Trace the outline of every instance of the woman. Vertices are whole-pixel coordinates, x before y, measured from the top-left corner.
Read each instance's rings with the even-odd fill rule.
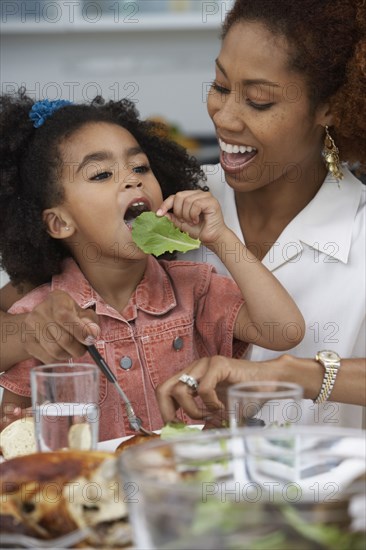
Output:
[[[364,0],[305,0],[300,3],[293,0],[279,0],[275,2],[238,0],[224,22],[222,48],[216,63],[216,76],[208,100],[208,110],[215,126],[221,149],[220,166],[206,168],[209,189],[218,198],[227,222],[261,261],[271,270],[295,299],[306,320],[307,332],[302,344],[292,351],[290,370],[300,367],[303,361],[312,362],[308,377],[318,379],[323,368],[314,358],[318,351],[329,348],[340,356],[340,384],[346,372],[357,377],[358,385],[364,384],[365,326],[365,244],[364,239],[365,189],[346,167],[338,162],[338,148],[341,161],[366,163],[366,63],[366,22]],[[25,319],[6,321],[9,346],[3,354],[3,368],[8,367],[26,353],[31,353],[41,360],[62,359],[80,352],[78,348],[87,331],[81,329],[95,317],[77,311],[68,297],[54,296]],[[307,411],[307,422],[327,422],[333,425],[361,426],[361,409],[353,407],[343,412],[338,405],[326,404],[322,407],[310,405]],[[62,339],[49,343],[40,329],[53,319],[63,331]],[[253,347],[250,358],[257,362],[277,364],[276,354]],[[216,264],[214,257],[204,248],[193,258]],[[16,298],[6,292],[2,306],[5,310]],[[342,401],[360,402],[351,395]],[[28,342],[24,336],[27,329],[32,329]],[[318,398],[329,397],[319,388]],[[64,330],[68,321],[74,329]],[[188,392],[192,390],[178,382]]]
[[[231,227],[254,253],[278,278],[295,299],[307,322],[307,335],[289,356],[270,361],[277,354],[254,346],[246,358],[260,363],[203,360],[183,372],[200,381],[199,393],[207,405],[219,406],[214,391],[216,384],[264,378],[294,380],[305,387],[305,396],[319,402],[329,398],[334,385],[338,401],[365,404],[365,359],[345,359],[365,356],[365,187],[339,162],[336,142],[341,160],[366,162],[366,11],[364,2],[279,1],[275,2],[238,0],[224,22],[222,47],[216,62],[216,75],[208,99],[208,111],[214,123],[221,150],[220,167],[207,167],[207,184],[222,206],[224,215]],[[160,387],[161,408],[166,421],[174,415],[174,403],[180,403],[193,418],[198,418],[190,393],[177,376]],[[325,422],[361,426],[361,409],[354,407],[347,412],[333,403],[318,408],[310,404],[304,412],[306,422]],[[321,392],[324,368],[314,357],[325,348],[336,352],[342,360],[333,355],[334,365],[340,372],[337,382],[329,375],[330,387]],[[210,261],[223,273],[222,267],[207,250],[190,253],[190,259]]]

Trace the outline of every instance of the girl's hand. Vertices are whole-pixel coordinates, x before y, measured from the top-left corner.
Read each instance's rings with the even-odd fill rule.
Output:
[[[217,200],[208,192],[197,190],[190,190],[177,193],[168,197],[162,204],[156,214],[162,216],[166,215],[179,229],[187,233],[193,238],[200,239],[201,242],[206,245],[214,244],[221,237],[223,232],[226,227],[220,206]]]

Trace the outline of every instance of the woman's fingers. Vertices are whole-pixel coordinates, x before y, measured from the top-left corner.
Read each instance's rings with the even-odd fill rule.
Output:
[[[176,410],[181,407],[192,419],[203,419],[206,413],[202,405],[196,402],[197,392],[178,379],[184,374],[188,374],[193,377],[199,382],[201,372],[204,372],[207,359],[204,358],[196,362],[159,385],[156,391],[157,399],[162,417],[165,423],[173,421],[176,416]]]
[[[173,422],[176,418],[176,413],[177,409],[181,408],[193,419],[201,419],[205,417],[205,412],[202,407],[198,406],[195,400],[196,394],[187,386],[183,387],[183,383],[175,380],[173,384],[169,386],[166,382],[157,387],[156,395],[160,410],[164,423]]]
[[[73,357],[81,357],[85,352],[84,344],[87,337],[98,338],[99,334],[98,319],[94,311],[81,309],[67,293],[60,291],[54,291],[49,294],[46,299],[37,306],[27,315],[24,325],[24,347],[28,353],[44,363],[56,360],[63,360]]]
[[[157,399],[164,422],[170,422],[175,418],[177,408],[181,407],[192,419],[206,419],[216,426],[226,419],[225,406],[227,390],[230,385],[255,378],[258,373],[258,364],[243,360],[233,359],[220,356],[216,356],[209,358],[203,358],[195,362],[182,371],[166,381],[157,388]],[[196,392],[185,383],[179,380],[184,373],[192,377],[199,383]]]
[[[213,413],[220,413],[224,409],[224,405],[217,396],[216,391],[216,386],[223,375],[211,373],[211,365],[215,362],[215,358],[202,358],[171,378],[166,381],[157,388],[157,398],[160,410],[164,421],[169,423],[175,417],[177,408],[180,407],[193,419],[205,419]],[[197,390],[193,390],[190,386],[180,380],[182,374],[187,374],[192,377],[198,382],[198,386]],[[225,358],[217,358],[218,364]]]

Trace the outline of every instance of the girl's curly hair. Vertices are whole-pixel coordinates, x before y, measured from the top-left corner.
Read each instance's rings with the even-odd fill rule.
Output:
[[[106,102],[99,96],[89,104],[62,106],[40,128],[34,128],[28,114],[35,102],[25,95],[25,90],[20,90],[17,95],[0,97],[0,149],[1,159],[0,212],[0,247],[1,263],[15,285],[27,282],[38,285],[49,281],[54,274],[60,273],[62,260],[71,253],[59,240],[51,238],[42,219],[43,210],[62,203],[64,196],[63,188],[59,183],[58,173],[63,164],[60,151],[61,143],[84,125],[93,122],[109,122],[125,128],[133,135],[148,157],[152,170],[160,184],[164,198],[181,190],[200,188],[199,182],[205,179],[197,161],[188,155],[184,148],[161,136],[161,125],[152,121],[140,120],[134,104],[126,99]]]
[[[224,21],[222,37],[224,38],[232,26],[241,21],[257,21],[263,23],[272,33],[285,37],[290,47],[289,68],[302,74],[307,82],[309,98],[313,108],[329,100],[335,121],[331,133],[340,151],[341,160],[352,162],[366,163],[366,0],[237,0]]]

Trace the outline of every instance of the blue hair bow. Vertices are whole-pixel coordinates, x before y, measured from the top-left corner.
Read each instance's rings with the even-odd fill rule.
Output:
[[[51,101],[47,99],[40,101],[36,102],[32,107],[29,113],[29,118],[33,121],[33,125],[36,129],[43,125],[46,120],[53,115],[53,113],[62,107],[73,104],[72,102],[65,100],[55,100]]]

